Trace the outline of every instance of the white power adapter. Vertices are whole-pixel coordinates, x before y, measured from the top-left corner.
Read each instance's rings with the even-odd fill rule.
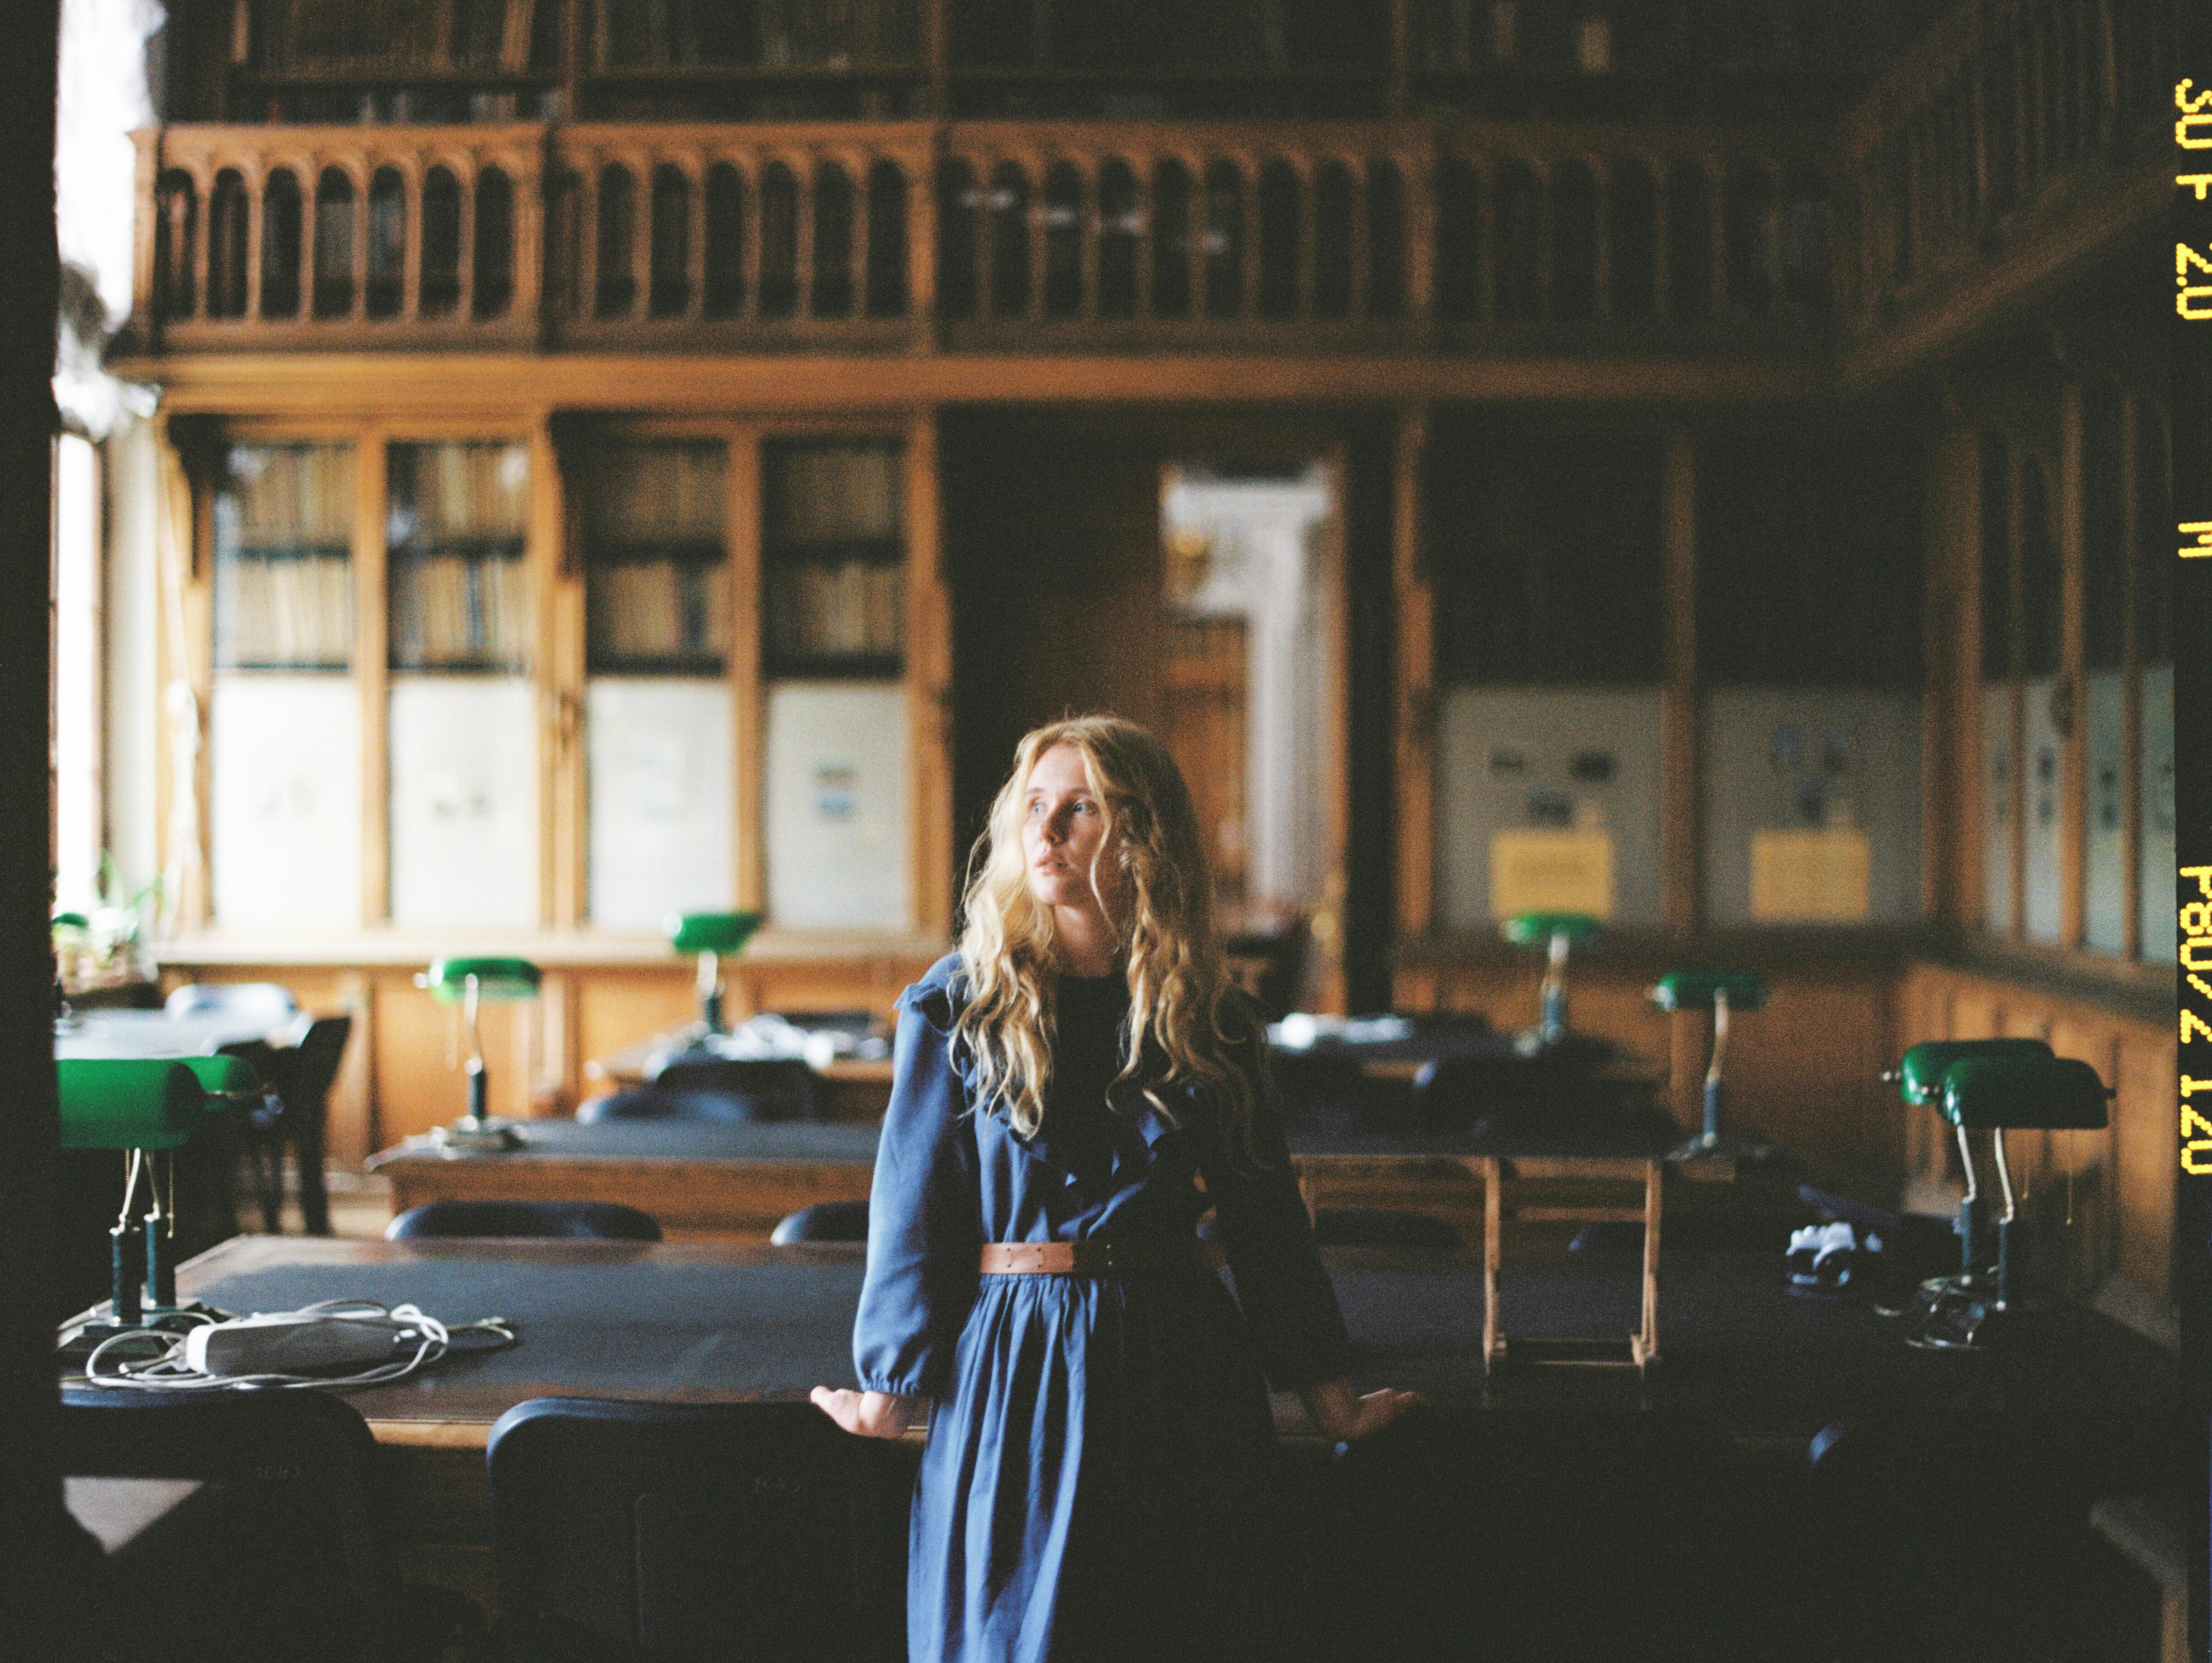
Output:
[[[374,1366],[391,1361],[405,1327],[389,1320],[286,1312],[264,1314],[191,1328],[184,1337],[183,1362],[189,1371],[210,1376],[230,1377]]]

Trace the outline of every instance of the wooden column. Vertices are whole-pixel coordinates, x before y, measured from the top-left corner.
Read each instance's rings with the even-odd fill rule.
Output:
[[[936,343],[937,163],[940,154],[940,135],[933,132],[927,150],[912,161],[907,198],[908,224],[908,289],[910,323],[908,349],[920,354],[933,351]],[[942,0],[935,0],[941,24]]]
[[[1678,427],[1666,435],[1662,486],[1662,541],[1665,593],[1661,750],[1662,792],[1662,880],[1664,916],[1668,931],[1679,936],[1695,933],[1702,911],[1702,763],[1696,631],[1697,561],[1697,444],[1692,434]]]
[[[733,803],[736,907],[757,912],[765,910],[766,883],[764,806],[765,696],[761,671],[761,543],[762,494],[761,436],[749,426],[732,434],[727,464],[726,528],[731,604],[731,630],[728,671],[734,705]],[[747,219],[749,238],[759,217],[757,213]]]
[[[536,337],[550,320],[544,294],[545,215],[546,193],[560,175],[556,161],[549,153],[551,128],[542,129],[538,141],[514,155],[510,171],[514,184],[511,220],[513,229],[513,291],[509,304],[514,335]]]
[[[2122,824],[2128,831],[2122,841],[2124,913],[2121,956],[2132,962],[2142,953],[2142,897],[2143,881],[2140,830],[2144,798],[2142,778],[2141,665],[2137,544],[2143,492],[2157,490],[2156,482],[2142,478],[2139,448],[2144,419],[2140,394],[2130,388],[2121,401],[2120,518],[2124,536],[2122,699],[2123,722]]]
[[[400,172],[402,195],[402,233],[399,249],[401,299],[398,316],[410,322],[422,318],[420,288],[424,247],[424,198],[428,169],[422,167],[420,156],[410,159],[413,165]],[[362,316],[367,317],[366,282],[372,251],[368,247],[368,238],[365,229],[359,264],[363,274],[363,288],[360,301]],[[366,170],[371,189],[362,193],[365,204],[373,192],[377,169],[372,166]],[[373,223],[373,211],[365,209],[364,228]]]
[[[1385,101],[1386,112],[1393,120],[1407,118],[1413,111],[1411,81],[1413,58],[1411,16],[1412,0],[1391,0],[1389,13],[1389,64]]]
[[[953,873],[951,672],[950,611],[941,561],[941,500],[935,410],[918,412],[908,424],[905,458],[908,537],[905,657],[912,768],[909,781],[909,850],[913,930],[933,939],[949,939],[951,932]]]
[[[2086,687],[2084,676],[2083,472],[2083,401],[2081,384],[2069,380],[2061,394],[2057,515],[2062,577],[2062,634],[2056,697],[2061,701],[2058,849],[2061,884],[2060,944],[2072,950],[2082,946],[2086,895]]]
[[[633,184],[631,196],[632,217],[630,246],[629,255],[632,290],[629,317],[641,319],[651,317],[653,278],[652,241],[655,205],[657,165],[652,152],[639,153],[631,164]]]
[[[927,114],[941,118],[946,114],[949,100],[948,0],[921,0],[921,42],[927,82]]]
[[[2027,448],[2017,440],[2008,440],[2007,543],[2001,555],[2008,565],[2010,595],[2008,632],[2011,647],[2006,682],[2011,732],[2008,804],[2011,882],[2005,933],[2015,937],[2026,935],[2025,888],[2027,755],[2025,693],[2023,672],[2025,605],[2022,555],[2026,525],[2024,479]]]
[[[356,440],[355,509],[352,543],[355,583],[354,674],[359,703],[361,745],[362,878],[361,917],[364,926],[381,925],[389,918],[389,845],[387,822],[388,665],[387,546],[386,542],[386,440],[383,429],[371,426]]]
[[[161,319],[156,300],[155,251],[159,215],[157,197],[161,166],[159,127],[133,133],[136,155],[132,319],[152,350],[159,346]],[[311,217],[306,228],[312,231]]]
[[[1432,137],[1416,155],[1393,155],[1402,191],[1401,228],[1406,315],[1405,328],[1418,338],[1426,338],[1433,330],[1436,257],[1436,176],[1440,157]],[[1369,271],[1371,288],[1371,217],[1363,222],[1362,260],[1358,269]],[[1487,212],[1488,197],[1486,190],[1479,200],[1479,209]]]
[[[267,178],[265,169],[257,169],[250,175],[240,170],[246,207],[243,249],[244,287],[240,317],[257,321],[262,318],[261,307]]]
[[[1397,620],[1397,677],[1395,769],[1397,786],[1397,933],[1402,940],[1424,935],[1434,929],[1434,786],[1436,710],[1433,656],[1433,596],[1423,537],[1421,483],[1429,415],[1426,405],[1402,406],[1397,413],[1394,449],[1392,527],[1393,579]]]
[[[459,219],[456,261],[457,293],[454,314],[457,320],[468,320],[475,315],[476,240],[477,223],[477,181],[481,168],[471,156],[456,179],[459,203]]]
[[[693,323],[703,316],[706,281],[706,183],[710,163],[704,153],[696,153],[686,158],[686,234],[685,267],[686,296],[682,315]]]
[[[587,912],[588,787],[583,746],[586,675],[586,576],[579,537],[580,505],[570,491],[570,476],[576,467],[575,445],[556,443],[550,412],[541,412],[529,436],[531,476],[527,550],[535,604],[533,666],[544,733],[541,786],[541,918],[555,927],[571,930],[584,923]]]

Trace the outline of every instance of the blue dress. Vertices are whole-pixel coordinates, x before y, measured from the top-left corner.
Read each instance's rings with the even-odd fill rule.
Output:
[[[1261,1029],[1255,1016],[1245,1065],[1255,1071],[1258,1162],[1222,1148],[1203,1089],[1162,1091],[1172,1119],[1128,1083],[1112,1088],[1127,994],[1119,979],[1060,979],[1053,1073],[1039,1135],[1026,1142],[971,1091],[972,1069],[950,1040],[960,984],[953,954],[901,995],[893,1089],[878,1156],[854,1356],[863,1388],[933,1399],[932,1419],[912,1509],[908,1563],[908,1653],[915,1663],[1046,1663],[1256,1655],[1273,1648],[1268,1624],[1284,1603],[1267,1585],[1282,1510],[1267,1384],[1291,1390],[1345,1374],[1349,1351],[1334,1293],[1317,1256],[1278,1120],[1257,1089]],[[1211,1203],[1237,1290],[1200,1265],[1106,1278],[978,1274],[977,1248],[986,1242],[1189,1238]]]

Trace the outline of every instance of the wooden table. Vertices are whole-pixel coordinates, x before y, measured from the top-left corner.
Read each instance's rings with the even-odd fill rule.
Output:
[[[420,1138],[372,1156],[366,1165],[391,1181],[396,1212],[437,1199],[581,1199],[624,1203],[652,1214],[672,1240],[766,1236],[784,1215],[816,1202],[864,1199],[869,1193],[878,1132],[877,1125],[836,1121],[776,1122],[733,1127],[681,1121],[612,1121],[584,1125],[570,1119],[524,1121],[528,1144],[520,1150],[462,1154]]]
[[[352,1239],[242,1236],[202,1254],[179,1270],[179,1293],[231,1312],[287,1309],[338,1296],[416,1305],[447,1322],[506,1316],[521,1338],[508,1350],[452,1359],[415,1378],[349,1393],[387,1443],[478,1448],[500,1412],[528,1397],[556,1393],[705,1402],[801,1399],[815,1383],[852,1384],[850,1339],[866,1255],[858,1244],[636,1243],[443,1240],[387,1242]],[[2024,1344],[1985,1354],[1914,1350],[1905,1344],[1905,1322],[1877,1317],[1863,1299],[1800,1300],[1785,1292],[1785,1256],[1773,1253],[1676,1253],[1664,1272],[1674,1309],[1668,1368],[1650,1374],[1534,1371],[1491,1378],[1484,1364],[1486,1285],[1479,1254],[1432,1250],[1323,1248],[1355,1347],[1354,1386],[1399,1385],[1445,1401],[1489,1407],[1576,1405],[1623,1412],[1667,1405],[1707,1416],[1741,1442],[1796,1446],[1855,1405],[1881,1399],[1962,1404],[2009,1392],[2064,1405],[2152,1404],[2180,1387],[2177,1360],[2139,1336],[2087,1308],[2053,1307]],[[1619,1283],[1573,1263],[1534,1263],[1503,1293],[1516,1326],[1534,1333],[1573,1334],[1633,1309],[1635,1301]],[[1306,1430],[1294,1396],[1276,1398],[1280,1429]]]
[[[384,1454],[377,1475],[404,1571],[492,1599],[485,1441],[497,1416],[530,1397],[556,1394],[692,1401],[798,1400],[815,1383],[851,1384],[850,1332],[864,1262],[858,1247],[469,1241],[385,1242],[295,1237],[246,1237],[225,1244],[182,1267],[180,1291],[232,1313],[293,1308],[327,1297],[413,1302],[449,1323],[504,1315],[520,1338],[511,1350],[449,1359],[414,1378],[347,1394],[367,1417]],[[1354,1389],[1395,1384],[1467,1412],[1608,1417],[1682,1414],[1727,1435],[1741,1464],[1779,1484],[1797,1482],[1815,1431],[1871,1403],[1926,1411],[2027,1401],[2063,1412],[2069,1425],[2188,1426],[2177,1360],[2134,1333],[2086,1309],[2057,1308],[2015,1348],[1983,1355],[1916,1351],[1905,1345],[1905,1324],[1877,1318],[1863,1300],[1808,1301],[1786,1295],[1783,1254],[1674,1253],[1665,1269],[1671,1313],[1668,1367],[1647,1377],[1628,1371],[1528,1370],[1489,1378],[1484,1365],[1485,1292],[1480,1257],[1466,1253],[1324,1249],[1354,1345]],[[1504,1291],[1516,1332],[1575,1334],[1626,1321],[1632,1305],[1617,1281],[1558,1262],[1532,1265]],[[1293,1458],[1316,1470],[1328,1459],[1292,1396],[1277,1395],[1273,1406]]]

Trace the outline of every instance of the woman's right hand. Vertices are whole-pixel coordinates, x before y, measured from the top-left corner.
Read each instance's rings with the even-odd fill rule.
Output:
[[[844,1431],[858,1435],[897,1440],[920,1417],[921,1399],[878,1392],[816,1387],[811,1393],[811,1401],[831,1417]]]
[[[1348,1381],[1339,1378],[1305,1388],[1300,1393],[1310,1418],[1326,1438],[1340,1442],[1358,1439],[1380,1430],[1425,1400],[1417,1393],[1385,1389],[1355,1397]]]

